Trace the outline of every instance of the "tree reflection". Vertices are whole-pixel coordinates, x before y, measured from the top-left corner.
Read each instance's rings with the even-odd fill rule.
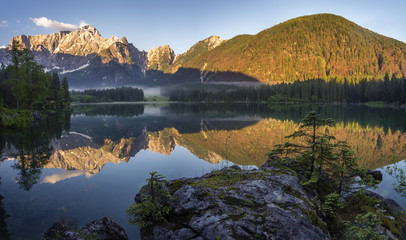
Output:
[[[396,182],[393,183],[393,189],[403,197],[406,198],[406,171],[402,168],[404,168],[404,164],[406,164],[406,160],[393,164],[386,167],[385,170],[388,174],[394,178]]]
[[[25,146],[19,149],[19,162],[14,164],[12,167],[18,171],[17,177],[15,179],[22,189],[28,191],[38,182],[42,172],[42,167],[48,163],[52,153],[52,149],[49,145],[49,140],[46,142],[44,142],[45,138],[35,142],[34,146]]]
[[[9,216],[10,217],[6,212],[2,201],[3,197],[4,196],[0,195],[0,239],[5,239],[5,240],[10,238],[10,234],[9,234],[7,225],[6,220]],[[0,185],[1,183],[1,176],[0,178]]]
[[[104,104],[100,105],[79,105],[74,107],[73,110],[73,114],[83,114],[87,116],[97,116],[104,115],[108,116],[125,117],[133,117],[142,115],[144,112],[144,105],[142,104]]]
[[[67,111],[55,110],[42,113],[45,116],[44,119],[38,122],[32,127],[25,129],[16,129],[11,132],[3,133],[3,145],[0,140],[2,146],[10,145],[14,146],[17,152],[15,157],[19,160],[11,167],[18,171],[17,175],[15,179],[18,185],[24,190],[28,191],[38,182],[42,172],[42,167],[48,163],[53,152],[53,148],[50,145],[52,139],[60,139],[63,132],[69,132],[70,126],[70,110]]]

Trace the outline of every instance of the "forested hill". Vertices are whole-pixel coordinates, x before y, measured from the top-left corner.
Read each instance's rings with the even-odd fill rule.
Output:
[[[219,46],[185,63],[182,68],[203,70],[207,72],[238,72],[266,83],[311,79],[316,78],[329,79],[334,78],[341,79],[345,78],[356,80],[367,78],[383,78],[385,73],[394,74],[398,77],[404,76],[406,72],[406,44],[397,40],[380,35],[362,27],[342,17],[330,14],[318,14],[314,15],[299,17],[274,26],[255,35],[239,35],[225,42]]]

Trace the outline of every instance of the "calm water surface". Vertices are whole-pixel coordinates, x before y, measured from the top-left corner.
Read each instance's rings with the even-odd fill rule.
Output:
[[[131,239],[139,239],[139,229],[127,222],[125,210],[134,200],[134,196],[144,184],[149,172],[157,171],[169,179],[199,176],[212,170],[235,164],[248,168],[257,167],[266,162],[265,154],[273,145],[284,141],[283,137],[293,132],[304,115],[311,110],[321,113],[323,117],[330,117],[336,120],[336,126],[330,130],[339,139],[348,141],[364,166],[373,169],[380,168],[406,158],[406,111],[400,109],[372,108],[357,106],[327,105],[252,105],[241,104],[231,105],[173,104],[161,106],[134,104],[115,104],[111,105],[87,105],[75,106],[69,111],[47,112],[48,117],[36,126],[26,130],[0,132],[0,178],[0,240],[8,235],[12,239],[37,239],[50,223],[62,218],[77,222],[80,226],[103,216],[110,216],[123,226]],[[376,191],[386,197],[391,197],[406,207],[406,200],[392,189],[392,183],[397,181],[386,174],[384,180]],[[406,168],[406,164],[398,163],[402,168]]]

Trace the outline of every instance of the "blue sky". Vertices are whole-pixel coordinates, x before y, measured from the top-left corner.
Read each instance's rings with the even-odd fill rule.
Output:
[[[342,16],[358,24],[375,32],[406,42],[406,1],[400,0],[373,1],[342,0],[338,1],[320,0],[287,0],[283,1],[259,0],[145,0],[121,0],[109,1],[71,0],[67,1],[53,0],[0,0],[0,45],[7,45],[13,36],[23,34],[30,35],[47,34],[59,31],[55,29],[37,26],[32,19],[44,17],[51,20],[79,26],[81,22],[85,22],[97,28],[102,36],[107,38],[114,35],[120,38],[124,36],[140,50],[145,50],[165,44],[169,44],[177,54],[182,53],[198,41],[213,35],[217,35],[224,39],[229,39],[240,34],[255,34],[265,29],[292,18],[300,16],[321,13],[331,13]]]

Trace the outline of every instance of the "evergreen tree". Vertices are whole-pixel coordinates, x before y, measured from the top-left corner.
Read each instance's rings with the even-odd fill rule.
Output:
[[[324,188],[322,197],[334,192],[339,195],[343,192],[348,192],[353,189],[369,187],[373,187],[376,183],[370,175],[362,178],[354,178],[357,176],[365,176],[367,169],[359,167],[358,160],[349,146],[343,141],[336,141],[334,136],[330,135],[327,127],[332,126],[334,120],[328,119],[324,119],[314,112],[310,112],[305,117],[300,124],[299,129],[287,137],[299,140],[292,143],[288,141],[283,144],[275,145],[275,148],[268,153],[269,159],[273,161],[279,161],[286,162],[289,158],[280,159],[273,157],[283,155],[296,158],[299,168],[308,177],[302,182],[305,185],[314,183],[317,191],[321,185],[329,185],[329,182],[324,183],[320,182],[321,178],[324,174],[334,183],[330,186]],[[330,192],[326,193],[327,188]],[[303,171],[303,168],[308,169]]]
[[[34,105],[45,105],[47,94],[48,82],[42,66],[36,63],[32,54],[28,49],[21,49],[21,45],[13,40],[13,44],[9,54],[12,64],[7,68],[11,73],[11,78],[9,82],[13,96],[15,97],[17,108],[30,108]]]
[[[68,82],[66,77],[64,77],[62,81],[62,85],[63,97],[63,101],[65,105],[69,104],[70,103],[70,99],[69,88]]]
[[[335,161],[332,162],[328,170],[331,174],[331,176],[337,188],[337,193],[340,194],[344,191],[345,192],[349,192],[350,188],[355,187],[356,179],[352,176],[357,176],[365,174],[365,169],[359,167],[358,162],[358,158],[354,156],[354,152],[351,150],[350,146],[348,146],[346,142],[341,141],[336,144],[336,154]]]
[[[335,139],[334,136],[330,135],[325,131],[320,131],[324,127],[333,125],[333,119],[324,119],[313,111],[307,114],[300,124],[299,129],[292,134],[286,137],[290,139],[299,139],[294,143],[288,142],[276,145],[274,149],[268,153],[269,157],[276,155],[288,155],[297,154],[297,160],[304,166],[308,168],[307,174],[309,179],[309,183],[318,181],[324,163],[332,161],[332,146],[329,140]],[[314,171],[316,167],[318,171]]]
[[[54,72],[53,71],[52,76],[49,89],[49,95],[50,99],[54,104],[59,105],[60,105],[61,101],[59,94],[60,90],[60,84],[59,77],[57,72]]]

